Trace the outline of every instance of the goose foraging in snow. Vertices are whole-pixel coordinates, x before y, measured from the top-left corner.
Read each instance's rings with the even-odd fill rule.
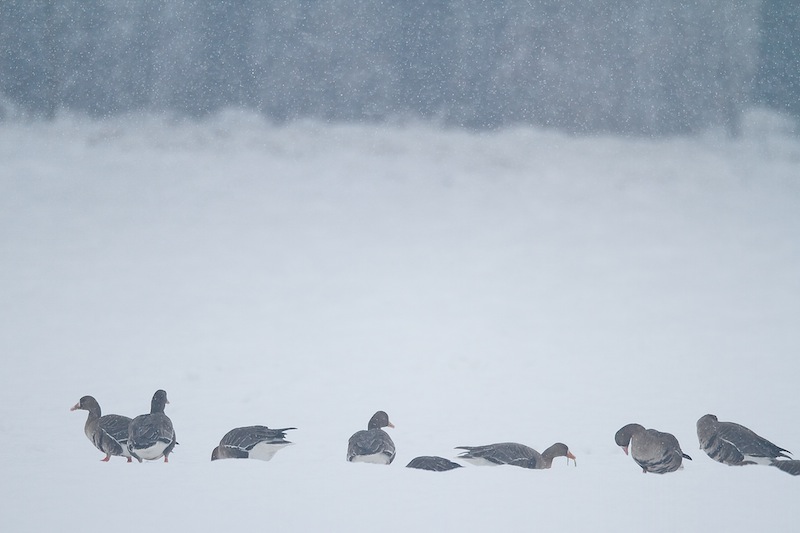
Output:
[[[168,457],[177,443],[172,421],[164,412],[165,405],[169,403],[166,392],[158,389],[151,400],[151,410],[149,414],[139,415],[130,422],[128,434],[128,448],[132,456],[140,462],[144,460],[154,460],[164,457],[164,462],[168,462]]]
[[[297,429],[293,427],[288,428],[274,429],[259,425],[235,428],[224,435],[219,444],[212,452],[211,460],[234,458],[247,458],[268,461],[281,449],[293,443],[285,439],[285,431]]]
[[[394,444],[391,438],[382,428],[387,427],[393,428],[395,427],[389,420],[387,413],[383,411],[377,411],[369,421],[367,430],[361,430],[352,435],[348,441],[347,462],[362,462],[387,465],[392,463],[396,453]]]
[[[576,462],[576,458],[564,443],[556,443],[551,446],[541,453],[523,444],[509,442],[478,446],[460,446],[455,449],[466,450],[457,457],[476,465],[483,466],[509,465],[532,469],[550,469],[554,458],[562,456],[567,457],[567,463],[571,459]]]
[[[439,456],[420,456],[413,459],[406,467],[424,470],[441,472],[442,471],[447,471],[462,467],[463,466],[450,460]]]
[[[632,423],[621,428],[615,435],[615,442],[628,456],[630,447],[630,455],[639,466],[643,469],[643,473],[653,473],[662,474],[676,471],[681,468],[683,459],[691,460],[690,456],[682,452],[677,439],[672,434],[662,432],[652,429],[646,429],[639,424]]]
[[[111,456],[119,456],[126,457],[128,462],[132,461],[127,447],[128,435],[128,429],[131,419],[124,416],[113,414],[101,416],[101,407],[93,396],[83,396],[69,411],[84,410],[88,411],[88,415],[84,430],[87,437],[95,447],[106,455],[101,461],[108,462]]]

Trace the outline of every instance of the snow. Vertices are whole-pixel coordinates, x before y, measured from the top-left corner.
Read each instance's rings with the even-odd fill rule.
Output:
[[[713,462],[698,449],[694,422],[706,412],[738,422],[800,455],[800,425],[795,423],[800,342],[800,142],[780,118],[753,112],[738,140],[712,133],[690,138],[569,137],[554,131],[525,128],[483,133],[440,129],[426,124],[344,125],[303,122],[277,127],[247,113],[227,112],[199,123],[142,115],[97,121],[64,116],[52,123],[7,123],[0,126],[0,298],[0,434],[3,438],[0,531],[161,530],[390,531],[602,531],[643,526],[653,531],[792,530],[798,479],[767,467],[730,468]],[[86,413],[68,410],[83,394],[95,395],[106,414],[144,414],[157,388],[167,389],[179,444],[168,463],[127,464],[119,457],[105,464],[82,432]],[[549,471],[471,466],[439,474],[403,468],[416,455],[456,456],[455,446],[517,441],[541,450],[560,440],[577,456],[577,468],[559,459]],[[615,431],[630,421],[673,433],[693,460],[674,475],[645,475],[613,442]],[[299,428],[272,461],[209,461],[212,450],[230,428],[253,424]],[[398,457],[390,467],[345,463],[346,440],[379,408],[389,412]]]

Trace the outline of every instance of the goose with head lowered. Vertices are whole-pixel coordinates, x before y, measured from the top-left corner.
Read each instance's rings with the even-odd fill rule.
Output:
[[[700,447],[712,460],[731,466],[739,466],[757,464],[775,466],[781,470],[794,475],[800,475],[800,468],[797,461],[791,459],[789,451],[778,446],[744,426],[733,422],[720,422],[714,414],[706,414],[697,420],[697,433]]]
[[[361,462],[387,465],[393,462],[396,452],[394,443],[390,437],[382,428],[387,427],[394,428],[386,412],[378,411],[369,420],[367,430],[361,430],[352,435],[348,441],[347,462]]]
[[[265,426],[258,425],[235,428],[224,435],[219,444],[212,452],[211,460],[235,458],[247,458],[268,461],[282,448],[293,443],[285,439],[285,432],[291,430],[298,429],[293,427],[277,429],[271,429]]]
[[[152,397],[150,413],[137,416],[130,422],[128,436],[128,448],[132,456],[140,462],[144,460],[156,460],[164,456],[164,462],[168,462],[168,457],[177,443],[175,433],[172,422],[168,416],[164,413],[165,405],[169,403],[166,392],[158,389]]]
[[[128,434],[128,429],[131,419],[127,417],[115,414],[101,415],[101,407],[94,397],[86,395],[82,397],[70,410],[83,410],[88,411],[88,415],[84,430],[87,437],[97,449],[106,454],[102,461],[108,462],[111,456],[119,456],[126,457],[128,462],[131,462],[131,455],[127,448]]]
[[[506,442],[480,446],[460,446],[455,449],[463,450],[458,458],[479,466],[511,465],[531,469],[550,469],[555,457],[566,457],[568,464],[570,459],[576,462],[576,458],[564,443],[556,443],[551,446],[541,453],[530,447],[522,444],[511,442]]]
[[[447,471],[462,467],[463,466],[444,457],[436,456],[418,456],[410,461],[407,465],[407,468],[411,468],[438,472]]]
[[[690,456],[682,452],[677,439],[671,434],[658,431],[654,429],[646,429],[640,424],[632,423],[624,426],[615,433],[615,443],[622,448],[626,455],[630,454],[636,463],[643,469],[643,473],[654,473],[661,474],[673,472],[682,468],[682,459],[692,460]]]

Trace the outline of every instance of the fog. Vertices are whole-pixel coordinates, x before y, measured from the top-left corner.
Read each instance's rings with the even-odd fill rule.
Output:
[[[769,113],[747,113],[738,139],[712,135],[664,139],[579,138],[531,128],[476,133],[425,126],[326,125],[310,120],[277,127],[254,113],[226,112],[200,121],[125,117],[95,121],[72,118],[0,125],[0,334],[0,433],[8,447],[0,458],[3,531],[78,531],[91,520],[127,533],[159,527],[179,531],[246,530],[263,523],[283,531],[354,531],[378,525],[382,531],[446,531],[613,530],[621,523],[646,523],[650,531],[792,531],[798,479],[766,466],[727,467],[699,451],[694,422],[707,411],[745,425],[798,454],[800,427],[791,418],[797,404],[800,298],[800,144],[784,119]],[[68,411],[82,395],[93,394],[106,412],[132,416],[146,412],[157,388],[166,389],[179,443],[168,464],[105,462],[83,433],[86,414]],[[453,472],[433,473],[403,468],[417,454],[455,458],[454,446],[521,442],[541,451],[555,441],[565,442],[577,457],[577,467],[558,461],[547,471],[465,465]],[[632,421],[673,433],[693,460],[673,475],[647,475],[613,443],[616,430]],[[271,461],[209,461],[211,450],[231,427],[256,424],[293,428],[290,445]],[[390,413],[398,458],[389,467],[345,462],[347,440],[379,408]]]
[[[793,422],[800,362],[800,142],[797,136],[798,2],[766,1],[643,2],[471,1],[40,1],[6,0],[0,4],[0,401],[2,531],[165,530],[400,531],[608,531],[627,524],[656,532],[792,530],[798,479],[769,466],[727,467],[699,451],[694,422],[706,413],[744,424],[788,450],[800,451],[800,426]],[[85,394],[95,395],[106,414],[141,415],[158,388],[167,390],[179,444],[168,462],[127,463],[118,457],[105,464],[84,433],[85,414],[67,410]],[[576,467],[559,460],[547,471],[469,466],[441,474],[403,468],[416,455],[456,456],[455,446],[517,441],[540,450],[562,440],[578,458]],[[615,430],[632,421],[673,434],[693,459],[672,475],[647,475],[613,443]],[[211,450],[233,426],[293,427],[290,446],[270,461],[209,461]],[[379,408],[390,413],[398,458],[388,467],[345,462],[346,441]]]

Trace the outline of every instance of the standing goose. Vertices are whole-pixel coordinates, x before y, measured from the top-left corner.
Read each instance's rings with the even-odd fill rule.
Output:
[[[69,411],[84,410],[88,411],[88,417],[84,428],[87,438],[93,443],[95,447],[107,455],[101,461],[108,462],[111,456],[120,456],[127,457],[127,462],[131,462],[131,455],[127,448],[128,434],[128,429],[131,419],[127,417],[113,414],[101,416],[101,407],[93,396],[83,396]]]
[[[665,433],[652,429],[646,429],[639,424],[632,423],[621,428],[615,435],[615,442],[628,456],[630,444],[630,455],[639,466],[643,469],[643,473],[653,473],[662,474],[676,471],[681,468],[683,458],[691,460],[690,456],[682,452],[677,439],[671,433]]]
[[[391,438],[382,428],[387,427],[395,427],[389,420],[387,413],[383,411],[377,411],[369,421],[367,430],[360,430],[351,436],[348,443],[347,462],[362,462],[387,465],[393,462],[395,455],[395,446]]]
[[[455,448],[465,450],[458,457],[478,466],[493,466],[506,464],[531,469],[550,469],[554,458],[563,456],[567,457],[567,463],[571,459],[576,462],[576,458],[564,443],[556,443],[551,446],[541,453],[523,444],[509,442],[478,446],[459,446]]]
[[[288,428],[274,429],[258,425],[232,429],[222,438],[219,445],[212,452],[211,460],[234,458],[248,458],[269,461],[280,449],[293,443],[285,439],[285,431],[297,429],[293,427]]]
[[[463,466],[450,460],[439,456],[420,456],[413,459],[407,466],[407,468],[412,468],[439,472],[443,471],[447,471],[462,467]]]
[[[710,458],[718,462],[732,466],[759,464],[775,466],[782,470],[794,475],[800,474],[800,468],[795,461],[790,460],[789,451],[777,446],[744,426],[731,422],[719,422],[717,416],[710,414],[706,414],[697,421],[697,432],[700,446]]]
[[[169,403],[166,392],[162,390],[157,390],[154,395],[151,402],[151,410],[149,414],[139,415],[130,422],[128,434],[128,448],[132,456],[140,462],[144,460],[155,460],[164,457],[164,462],[168,462],[168,457],[177,443],[172,421],[164,413],[165,405]]]

